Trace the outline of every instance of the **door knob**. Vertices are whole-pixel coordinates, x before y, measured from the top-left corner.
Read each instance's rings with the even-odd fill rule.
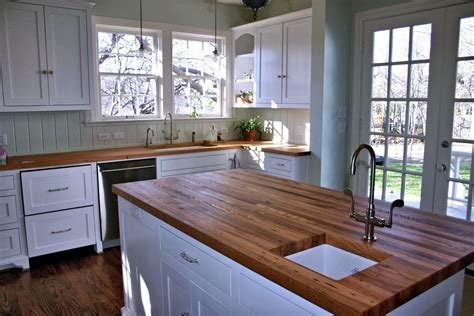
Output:
[[[439,172],[443,172],[447,170],[447,166],[444,164],[438,164],[436,168],[437,171]]]

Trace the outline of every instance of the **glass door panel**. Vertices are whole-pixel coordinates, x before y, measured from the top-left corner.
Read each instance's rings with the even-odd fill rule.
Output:
[[[444,121],[440,120],[440,137],[442,144],[438,158],[436,184],[437,195],[443,197],[435,203],[435,208],[443,209],[448,216],[468,220],[472,220],[473,199],[472,198],[474,182],[472,171],[472,158],[474,151],[474,126],[473,122],[474,108],[474,4],[468,4],[447,9],[447,29],[449,33],[455,32],[455,35],[446,39],[446,56],[450,56],[446,60],[445,76],[451,81],[446,90],[443,99],[448,108],[447,116],[452,118],[446,128]]]
[[[372,75],[371,84],[370,138],[377,155],[376,197],[380,199],[390,201],[400,198],[404,199],[406,204],[413,207],[420,207],[425,148],[426,126],[431,55],[432,23],[420,23],[404,26],[377,30],[372,33],[373,49],[371,64]]]

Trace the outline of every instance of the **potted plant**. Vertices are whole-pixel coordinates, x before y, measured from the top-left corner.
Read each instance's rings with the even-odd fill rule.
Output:
[[[237,100],[237,103],[244,104],[253,104],[254,100],[253,99],[253,93],[254,92],[250,91],[241,90],[239,94],[236,96]]]
[[[259,116],[257,116],[247,120],[243,119],[240,120],[235,128],[235,130],[239,129],[241,133],[240,137],[245,141],[256,141],[257,139],[257,133],[261,132],[262,126]]]

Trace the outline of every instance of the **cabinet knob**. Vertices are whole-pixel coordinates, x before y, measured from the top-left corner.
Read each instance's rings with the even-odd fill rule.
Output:
[[[49,71],[48,72],[49,75],[53,75],[53,71],[51,70]]]
[[[279,78],[283,78],[283,76],[281,75],[276,76]]]
[[[49,74],[48,73],[48,71],[46,70],[40,70],[39,73],[45,75]]]

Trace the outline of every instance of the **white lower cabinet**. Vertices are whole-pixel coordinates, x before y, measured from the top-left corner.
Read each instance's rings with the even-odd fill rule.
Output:
[[[242,167],[248,169],[252,169],[269,173],[275,176],[300,182],[308,182],[308,174],[309,156],[289,156],[263,152],[258,150],[248,149],[244,149],[242,152]]]
[[[27,254],[25,231],[21,199],[20,180],[19,171],[1,171],[0,174],[0,270],[14,267],[18,267],[26,269],[29,268],[29,262]]]
[[[29,257],[37,256],[69,249],[95,244],[94,225],[94,217],[93,206],[50,213],[28,216],[25,219]]]

